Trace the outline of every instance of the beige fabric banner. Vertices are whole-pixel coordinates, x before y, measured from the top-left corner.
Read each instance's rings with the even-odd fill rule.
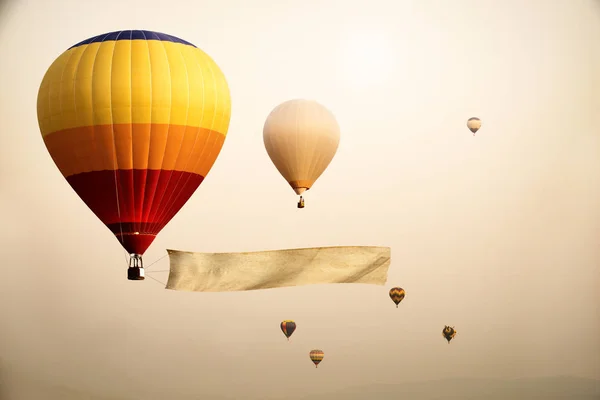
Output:
[[[170,258],[170,271],[166,289],[183,291],[216,292],[243,291],[316,284],[347,283],[357,283],[381,285],[385,284],[391,259],[391,249],[387,247],[355,246],[342,246],[235,253],[199,253],[171,250],[167,250]]]

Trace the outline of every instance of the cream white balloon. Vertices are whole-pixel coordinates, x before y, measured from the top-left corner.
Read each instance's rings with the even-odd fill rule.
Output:
[[[265,148],[274,165],[298,196],[310,188],[330,164],[338,149],[340,138],[340,127],[334,115],[324,106],[315,101],[302,99],[295,99],[284,102],[273,109],[266,119],[263,130],[263,137]]]
[[[479,130],[481,126],[481,122],[479,118],[475,117],[471,117],[467,122],[467,126],[471,132],[475,135],[475,133]]]

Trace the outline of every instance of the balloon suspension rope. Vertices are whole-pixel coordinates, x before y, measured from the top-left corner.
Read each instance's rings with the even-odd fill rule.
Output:
[[[159,283],[164,286],[167,284],[159,280],[148,274],[148,270],[149,268],[163,259],[169,255],[167,254],[164,255],[153,262],[146,267],[146,271],[147,275],[146,276]],[[168,270],[160,270],[156,271],[151,271],[152,273],[165,272],[170,271]]]
[[[146,267],[146,273],[149,268],[163,259],[169,255],[167,254],[164,255],[153,262]],[[164,272],[168,270],[164,270],[162,271],[152,271],[155,272]]]
[[[129,266],[129,258],[130,256],[128,252],[124,249],[123,248],[125,260],[126,265]]]
[[[166,283],[163,282],[155,278],[150,275],[147,275],[145,276],[151,279],[164,286],[166,286]]]

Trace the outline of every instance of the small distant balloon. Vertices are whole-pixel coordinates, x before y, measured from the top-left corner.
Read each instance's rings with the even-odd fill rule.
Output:
[[[476,117],[473,117],[467,120],[467,126],[469,129],[473,134],[474,137],[476,133],[481,127],[481,121],[480,119]]]
[[[398,304],[404,299],[405,295],[405,290],[399,287],[395,287],[391,289],[390,288],[389,295],[392,300],[396,305],[396,308],[398,308]]]
[[[290,336],[293,334],[296,329],[296,324],[294,321],[290,320],[285,320],[281,322],[280,327],[283,333],[289,341]]]
[[[319,363],[323,360],[324,356],[324,352],[321,350],[316,349],[311,351],[309,355],[311,360],[315,365],[316,369],[318,367]]]
[[[448,342],[448,345],[455,336],[457,332],[454,328],[455,327],[445,326],[442,332],[443,336]]]

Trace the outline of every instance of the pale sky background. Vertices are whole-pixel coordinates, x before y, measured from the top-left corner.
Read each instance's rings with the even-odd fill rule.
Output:
[[[357,385],[459,377],[524,377],[566,375],[600,378],[600,129],[600,5],[592,0],[412,0],[352,2],[346,0],[92,1],[13,0],[0,17],[0,283],[0,372],[14,371],[86,392],[134,399],[210,398],[215,395],[264,397],[284,391],[300,393]],[[145,256],[146,265],[166,254],[166,248],[194,251],[244,251],[335,245],[379,245],[392,247],[392,263],[387,286],[329,285],[234,293],[188,293],[168,291],[155,281],[127,282],[124,253],[117,240],[73,192],[50,158],[37,127],[36,94],[46,68],[68,47],[91,36],[122,29],[145,29],[168,33],[196,44],[214,58],[227,77],[232,95],[232,123],[220,157],[200,188],[158,237]],[[306,197],[307,208],[298,211],[294,193],[274,168],[264,148],[261,128],[269,112],[280,102],[297,97],[315,99],[333,110],[343,131],[337,156]],[[395,284],[406,289],[407,297],[397,310],[386,293]],[[299,327],[288,344],[278,326],[282,319],[294,319]],[[166,257],[147,272],[165,283],[168,265]],[[325,360],[316,370],[307,355],[312,348],[324,349]],[[459,333],[450,346],[440,335],[444,324],[454,325]],[[479,116],[484,124],[475,138],[466,127],[468,117]],[[371,45],[383,55],[369,65],[363,62]],[[358,84],[357,76],[366,71],[377,78]]]

